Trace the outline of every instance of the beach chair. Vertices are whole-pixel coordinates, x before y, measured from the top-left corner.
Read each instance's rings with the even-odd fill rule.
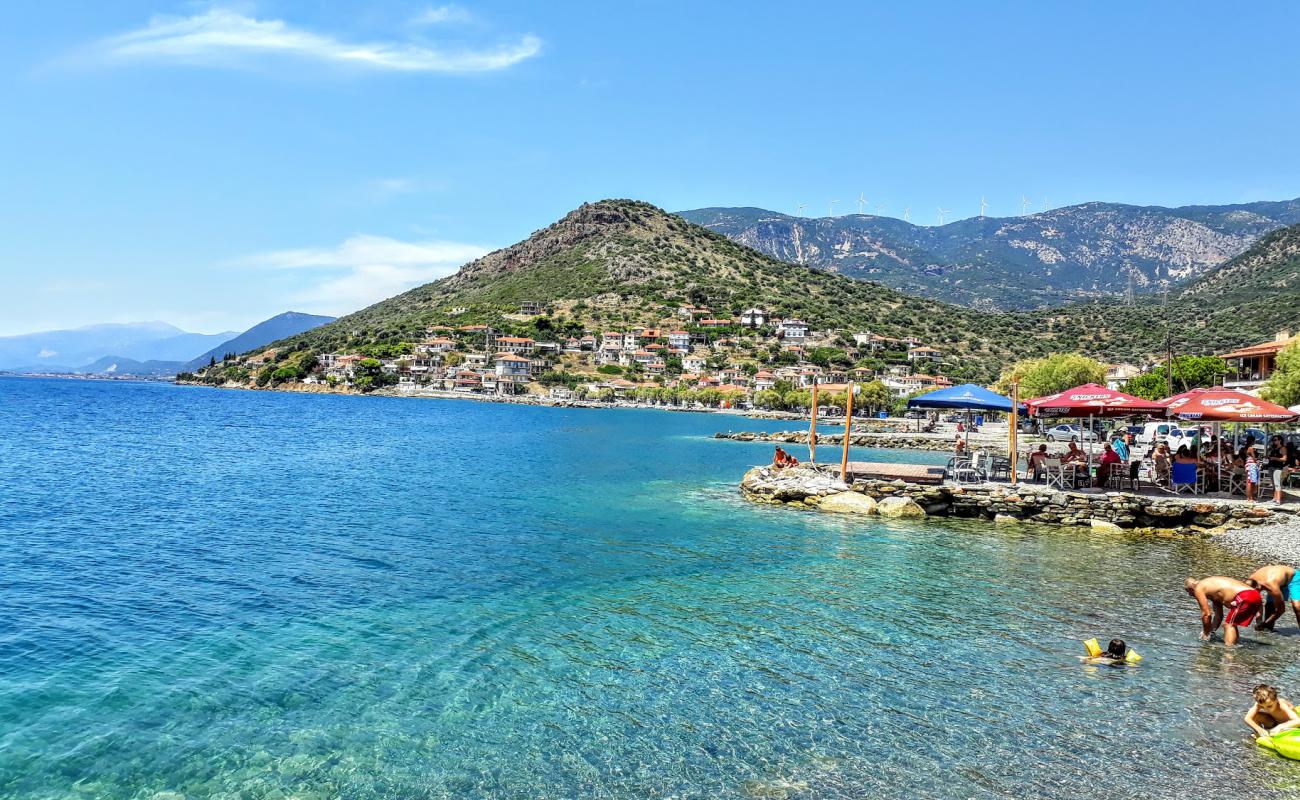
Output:
[[[951,466],[947,470],[948,476],[957,483],[981,483],[980,475],[972,459],[955,458],[950,461]]]
[[[997,456],[990,456],[988,459],[988,464],[984,471],[988,478],[993,479],[1010,480],[1011,460],[1008,458]]]
[[[1199,493],[1200,489],[1199,478],[1199,470],[1197,464],[1175,463],[1172,465],[1171,490],[1175,493],[1181,493],[1186,492],[1194,494]]]
[[[1220,490],[1232,494],[1245,494],[1245,472],[1243,468],[1234,467],[1226,471],[1221,471],[1221,475]]]
[[[1061,458],[1047,457],[1042,462],[1047,488],[1054,487],[1065,490],[1067,481],[1073,486],[1073,467],[1066,468]],[[1067,477],[1067,472],[1071,473]]]

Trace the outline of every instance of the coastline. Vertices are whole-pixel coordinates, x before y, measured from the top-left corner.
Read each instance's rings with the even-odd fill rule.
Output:
[[[490,395],[442,390],[387,388],[369,392],[360,392],[349,388],[331,387],[324,384],[287,383],[272,387],[262,387],[231,383],[216,385],[199,381],[176,381],[170,381],[176,385],[238,390],[292,393],[345,395],[350,396],[469,401],[557,408],[654,410],[690,413],[707,413],[746,417],[758,419],[805,420],[803,415],[792,412],[750,409],[696,407],[624,402],[603,403],[595,401],[554,399],[532,395]],[[855,418],[855,426],[864,421]],[[842,421],[825,423],[843,425]]]

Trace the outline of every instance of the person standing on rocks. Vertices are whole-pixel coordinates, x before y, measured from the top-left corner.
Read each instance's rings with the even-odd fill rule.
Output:
[[[1257,625],[1257,630],[1273,630],[1276,623],[1284,614],[1289,603],[1296,617],[1298,625],[1300,622],[1300,586],[1293,587],[1296,569],[1287,565],[1269,565],[1260,568],[1250,575],[1246,582],[1251,587],[1268,594],[1265,611]]]
[[[1238,626],[1249,626],[1257,614],[1262,611],[1263,601],[1258,590],[1241,581],[1226,576],[1211,576],[1198,580],[1188,576],[1184,585],[1186,592],[1196,600],[1200,608],[1202,624],[1201,641],[1209,641],[1221,624],[1224,628],[1224,644],[1230,646],[1236,645],[1239,637]],[[1225,605],[1228,610],[1225,616]]]

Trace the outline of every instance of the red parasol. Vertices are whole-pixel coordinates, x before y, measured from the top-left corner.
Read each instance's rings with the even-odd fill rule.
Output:
[[[1032,415],[1047,417],[1120,417],[1144,414],[1163,415],[1166,408],[1157,402],[1145,400],[1096,384],[1087,384],[1061,392],[1025,401]]]
[[[1237,390],[1216,387],[1209,389],[1194,389],[1160,401],[1170,415],[1185,420],[1248,422],[1264,423],[1292,421],[1300,415],[1285,408]]]

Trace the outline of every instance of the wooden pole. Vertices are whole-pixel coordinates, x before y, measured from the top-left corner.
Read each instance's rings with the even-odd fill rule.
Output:
[[[818,385],[815,379],[812,387],[811,414],[811,419],[809,439],[809,463],[815,463],[816,443],[816,434],[818,410]]]
[[[841,466],[841,482],[847,482],[847,474],[850,440],[853,403],[853,382],[849,381],[847,388],[846,413]]]
[[[1013,485],[1017,482],[1018,460],[1018,394],[1019,386],[1018,381],[1012,381],[1011,398],[1012,404],[1010,418],[1009,443],[1010,449],[1010,481]]]

